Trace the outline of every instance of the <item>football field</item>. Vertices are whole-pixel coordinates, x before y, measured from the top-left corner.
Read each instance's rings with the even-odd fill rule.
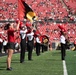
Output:
[[[76,75],[76,51],[70,51],[72,50],[66,51],[66,57],[65,61],[62,61],[61,58],[61,54],[60,50],[54,50],[52,51],[47,51],[43,53],[42,52],[40,56],[36,56],[36,54],[34,50],[33,52],[33,56],[32,54],[33,61],[28,61],[27,53],[26,51],[25,58],[25,62],[24,63],[20,63],[19,58],[20,60],[20,54],[19,53],[15,54],[13,54],[12,62],[11,66],[12,64],[13,70],[11,71],[7,71],[6,68],[6,60],[7,56],[0,57],[0,75]]]

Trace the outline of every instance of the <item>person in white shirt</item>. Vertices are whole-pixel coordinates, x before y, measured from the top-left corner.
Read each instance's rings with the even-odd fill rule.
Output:
[[[2,53],[3,41],[3,40],[0,35],[0,53]]]
[[[25,58],[25,54],[26,50],[25,52],[26,48],[26,36],[27,28],[24,26],[22,26],[20,32],[21,40],[20,44],[21,48],[20,57],[20,63],[23,63]]]
[[[40,46],[41,42],[39,36],[37,34],[36,41],[36,53],[38,57],[40,54]]]
[[[8,43],[7,39],[4,39],[3,42],[3,46],[5,54],[6,53],[7,47],[7,43]]]
[[[3,43],[2,33],[3,35],[4,33],[4,31],[0,31],[0,53],[2,53]]]
[[[32,53],[34,46],[34,33],[32,29],[30,29],[29,31],[28,29],[27,38],[27,46],[28,56],[28,60],[32,60]]]
[[[65,32],[61,31],[60,41],[61,45],[61,59],[64,60],[65,60],[66,50],[65,44],[66,44]]]

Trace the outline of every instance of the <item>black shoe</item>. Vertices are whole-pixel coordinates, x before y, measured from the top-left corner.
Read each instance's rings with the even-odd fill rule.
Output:
[[[28,59],[30,61],[34,61],[32,59]]]
[[[61,59],[64,60],[66,59]]]
[[[12,69],[12,67],[5,69],[11,71]]]
[[[37,54],[37,56],[40,56],[40,54]]]
[[[20,63],[24,63],[24,61],[20,61]]]
[[[23,63],[24,61],[25,60],[20,60],[20,63]]]

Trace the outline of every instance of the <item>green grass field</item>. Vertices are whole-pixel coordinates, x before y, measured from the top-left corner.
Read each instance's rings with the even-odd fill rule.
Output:
[[[67,51],[66,62],[67,67],[68,75],[76,75],[76,51]]]
[[[7,71],[6,68],[6,56],[0,57],[0,75],[63,75],[63,64],[61,58],[61,54],[59,50],[55,51],[57,50],[52,50],[54,51],[48,51],[43,53],[42,52],[40,56],[36,56],[35,52],[33,52],[33,61],[28,61],[27,56],[27,51],[25,57],[25,62],[24,63],[20,63],[19,58],[20,60],[20,54],[18,53],[13,55],[12,62],[12,64],[11,64],[13,68],[13,70],[11,71]],[[74,51],[67,51],[66,59],[67,69],[68,71],[68,75],[75,75],[76,65],[76,59],[75,61],[76,57],[76,52]]]

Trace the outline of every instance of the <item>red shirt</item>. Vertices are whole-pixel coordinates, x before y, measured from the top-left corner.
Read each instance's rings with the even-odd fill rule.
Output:
[[[76,39],[74,42],[75,46],[76,44]]]
[[[8,42],[13,42],[14,44],[15,40],[14,35],[14,30],[13,29],[9,29],[8,32]]]

